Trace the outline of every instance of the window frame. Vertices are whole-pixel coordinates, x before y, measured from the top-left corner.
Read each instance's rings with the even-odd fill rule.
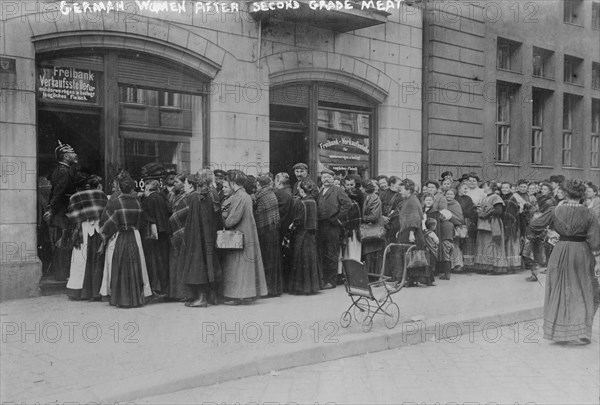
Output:
[[[497,86],[496,93],[496,153],[495,158],[497,162],[510,162],[510,146],[511,112],[511,98],[513,90],[511,86],[501,84]]]

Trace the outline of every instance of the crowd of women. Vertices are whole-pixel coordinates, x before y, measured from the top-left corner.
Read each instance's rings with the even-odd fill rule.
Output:
[[[136,182],[124,171],[114,179],[110,198],[103,192],[99,176],[78,176],[66,211],[73,230],[70,274],[67,286],[71,300],[99,300],[105,295],[113,306],[134,307],[153,301],[182,301],[189,307],[205,307],[209,304],[248,304],[260,297],[276,297],[284,293],[309,295],[337,284],[324,269],[334,263],[341,272],[343,258],[360,259],[371,273],[384,272],[398,283],[403,277],[405,251],[383,257],[384,248],[390,244],[413,245],[426,253],[428,261],[409,268],[406,286],[435,285],[435,276],[448,281],[453,273],[472,271],[496,275],[531,269],[530,281],[538,281],[538,274],[548,268],[545,335],[556,340],[589,339],[592,319],[600,303],[597,275],[600,249],[600,200],[596,184],[554,176],[544,181],[484,182],[473,172],[456,179],[450,171],[442,174],[441,179],[425,181],[420,191],[412,180],[383,176],[368,181],[353,173],[342,179],[326,168],[321,172],[322,188],[309,178],[307,164],[294,166],[297,181],[292,190],[289,174],[249,176],[238,170],[204,170],[196,174],[168,174],[159,163],[143,167],[143,190],[136,189]],[[243,235],[239,246],[222,250],[219,239],[223,229]],[[319,235],[327,227],[340,229],[339,241],[329,246],[332,234]],[[578,311],[564,311],[564,305],[576,307]]]

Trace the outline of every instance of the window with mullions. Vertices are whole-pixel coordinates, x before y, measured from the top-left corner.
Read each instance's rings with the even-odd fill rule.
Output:
[[[583,0],[564,0],[564,22],[566,23],[578,25],[583,25],[583,20],[582,16],[583,12]]]
[[[590,167],[600,167],[599,149],[600,133],[600,99],[592,99],[592,114],[591,137],[591,154]]]
[[[592,64],[592,88],[599,89],[600,89],[600,63],[594,62]]]
[[[593,2],[592,5],[592,28],[598,30],[600,30],[600,2]]]
[[[534,164],[542,164],[543,138],[543,98],[541,94],[533,93],[532,118],[532,127],[531,150],[531,162]]]
[[[510,158],[510,106],[511,88],[507,86],[497,86],[497,109],[496,132],[496,160],[500,162],[508,162]]]
[[[562,166],[572,166],[572,146],[573,126],[574,104],[574,100],[572,96],[564,94],[563,99],[563,116],[562,145]]]
[[[521,43],[514,41],[498,37],[497,40],[497,68],[499,69],[512,71],[516,72],[520,72],[521,70],[519,55]]]

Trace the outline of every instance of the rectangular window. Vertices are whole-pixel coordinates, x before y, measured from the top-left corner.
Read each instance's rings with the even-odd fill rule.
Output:
[[[532,128],[531,151],[531,162],[534,164],[542,164],[543,136],[543,107],[544,107],[542,94],[537,93],[533,93],[532,118]]]
[[[600,89],[600,63],[594,62],[592,64],[592,88],[599,89]]]
[[[497,119],[496,124],[497,128],[496,139],[497,146],[496,151],[496,160],[502,162],[508,162],[510,158],[510,101],[511,89],[507,86],[497,86]]]
[[[583,20],[582,16],[583,10],[583,0],[564,0],[564,22],[566,23],[578,25],[583,25]]]
[[[539,77],[550,78],[554,78],[554,71],[552,63],[554,52],[544,49],[536,47],[533,47],[533,75]]]
[[[568,83],[581,85],[583,76],[581,70],[583,60],[582,59],[566,55],[564,57],[564,82]]]
[[[592,114],[591,137],[591,158],[590,163],[591,167],[600,167],[599,151],[600,129],[600,99],[592,99]]]
[[[574,100],[572,96],[565,94],[563,97],[563,127],[562,134],[563,132],[562,153],[562,166],[572,166],[572,144],[573,126],[574,104]]]
[[[598,30],[600,30],[600,3],[598,2],[593,2],[592,5],[592,28]]]
[[[519,51],[521,43],[513,41],[498,37],[497,42],[497,68],[500,69],[514,71],[520,71],[519,55]]]

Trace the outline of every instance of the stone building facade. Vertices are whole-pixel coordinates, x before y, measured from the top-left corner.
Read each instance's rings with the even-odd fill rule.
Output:
[[[447,169],[458,175],[474,170],[486,180],[516,181],[521,178],[541,180],[558,173],[590,180],[597,184],[600,179],[600,165],[598,146],[600,119],[600,1],[560,0],[528,2],[494,1],[462,2],[441,0],[427,2],[424,23],[424,80],[423,87],[424,109],[423,166],[427,171],[423,177],[436,178]]]
[[[342,173],[353,171],[369,177],[380,173],[420,179],[422,104],[420,96],[403,97],[406,86],[420,86],[422,67],[422,15],[420,7],[398,2],[391,10],[361,9],[357,1],[353,9],[315,10],[308,1],[283,2],[297,7],[291,10],[277,9],[278,3],[254,6],[251,2],[226,2],[230,7],[216,9],[212,2],[165,2],[129,1],[64,2],[40,1],[2,2],[0,34],[0,153],[1,165],[0,230],[2,250],[0,265],[0,300],[39,295],[42,266],[37,254],[38,196],[44,178],[53,169],[54,148],[59,140],[71,144],[79,154],[82,169],[109,179],[122,167],[137,175],[141,166],[153,160],[176,166],[177,170],[194,172],[205,167],[228,169],[237,167],[249,173],[287,171],[299,160],[307,161],[314,176],[324,165]]]

